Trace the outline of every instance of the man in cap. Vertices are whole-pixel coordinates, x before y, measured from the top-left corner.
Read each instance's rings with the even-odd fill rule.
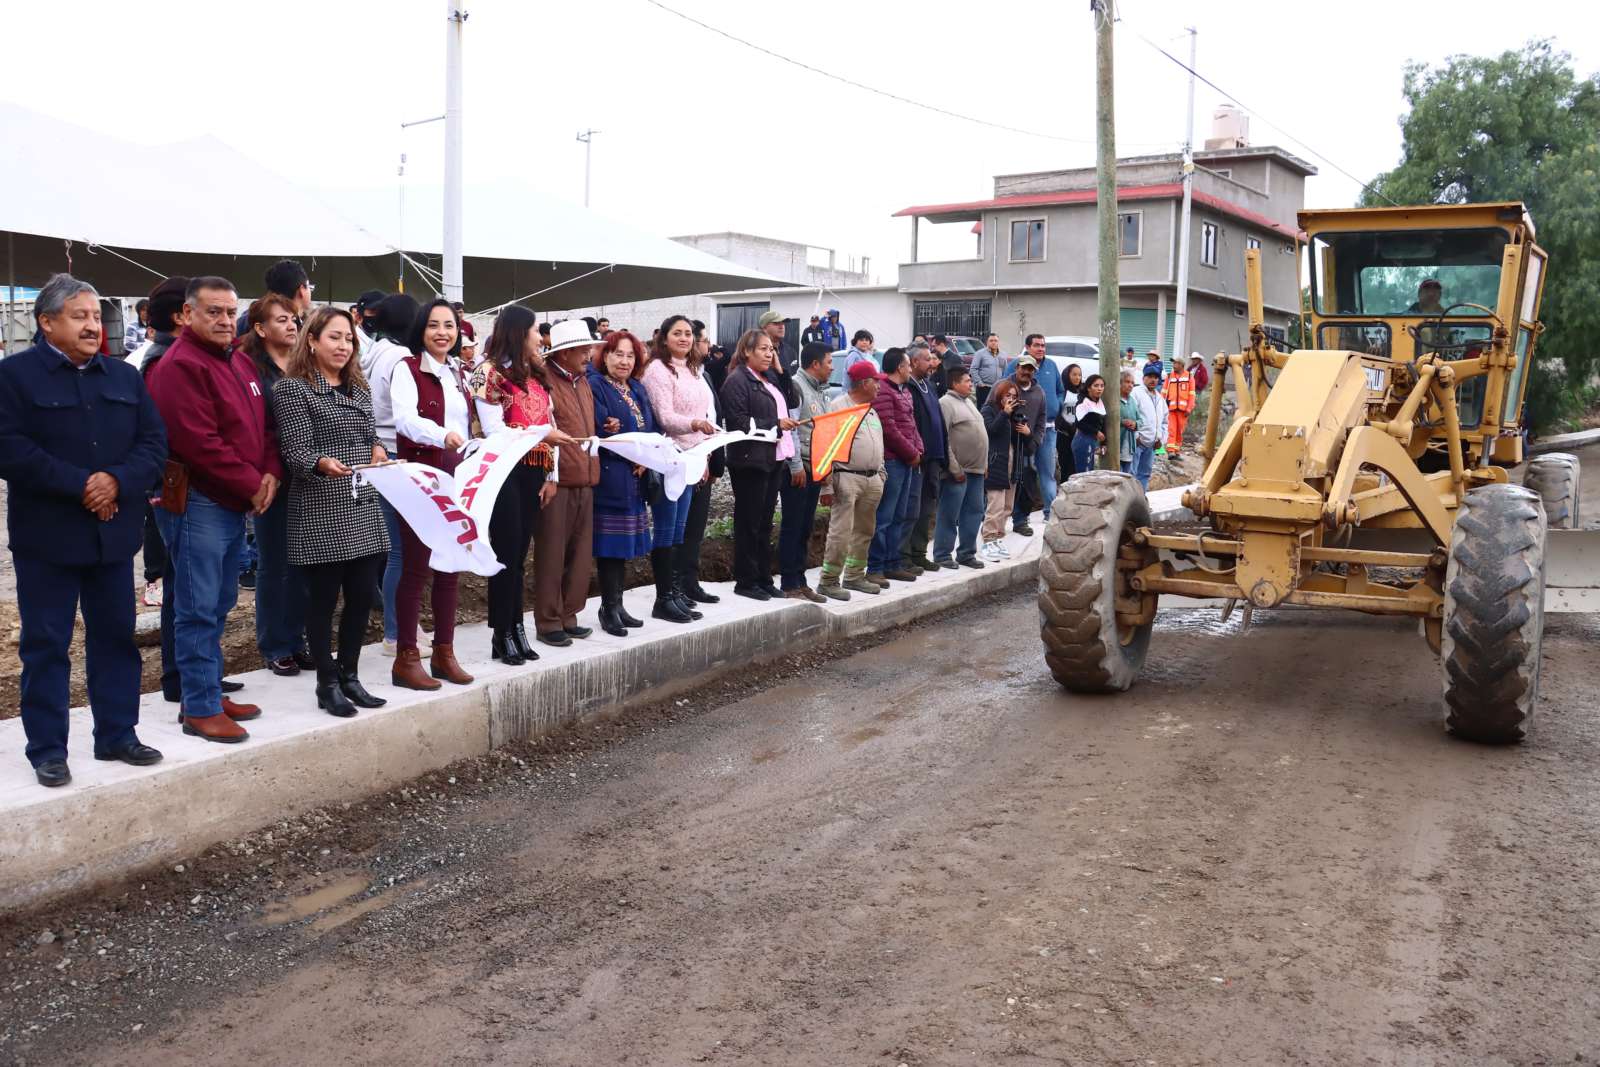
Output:
[[[876,514],[884,491],[884,432],[877,412],[869,409],[857,429],[849,453],[834,463],[830,474],[833,497],[818,593],[834,600],[849,600],[851,590],[875,596],[882,592],[880,585],[866,578],[869,549],[876,529]],[[864,360],[851,365],[847,372],[848,390],[829,403],[830,412],[875,401],[883,377],[874,363]]]
[[[1443,313],[1445,309],[1441,299],[1442,293],[1442,285],[1437,279],[1429,277],[1420,283],[1418,290],[1418,299],[1407,309],[1408,313],[1417,314],[1439,315]]]
[[[1153,467],[1154,451],[1166,440],[1168,432],[1168,413],[1166,404],[1161,392],[1161,376],[1159,370],[1147,366],[1144,371],[1142,388],[1134,388],[1133,395],[1140,414],[1136,438],[1135,464],[1131,472],[1147,490]]]
[[[1026,386],[1018,373],[1020,360],[1013,361],[1011,371],[1022,399],[1021,407],[1030,413],[1035,399],[1030,394],[1038,390],[1042,410],[1038,419],[1029,418],[1031,439],[1034,449],[1031,459],[1035,469],[1038,497],[1046,520],[1057,492],[1058,454],[1056,420],[1066,399],[1065,383],[1059,367],[1047,357],[1043,334],[1031,333],[1024,338],[1024,352],[1032,361],[1034,369]],[[1013,516],[1013,530],[1032,535],[1028,523],[1031,501],[1028,494],[1018,491]]]
[[[1046,417],[1046,392],[1036,377],[1042,356],[1033,355],[1034,341],[1038,341],[1037,347],[1042,354],[1043,344],[1041,335],[1029,335],[1027,343],[1029,350],[1012,362],[1009,378],[1017,388],[1018,403],[1015,410],[1022,413],[1027,426],[1029,441],[1038,442],[1045,424],[1054,421]],[[1031,497],[1025,484],[1019,484],[1012,515],[1013,531],[1024,536],[1031,536],[1034,532],[1028,522],[1031,511]],[[1042,488],[1045,475],[1037,470],[1038,458],[1041,454],[1054,458],[1055,451],[1053,443],[1048,454],[1035,442],[1033,451],[1024,457],[1024,463],[1035,465],[1031,483]],[[1052,476],[1050,483],[1053,491],[1055,483]],[[1025,471],[1020,483],[1029,476]]]
[[[1190,415],[1195,408],[1196,396],[1195,383],[1183,361],[1175,359],[1173,369],[1168,375],[1163,387],[1163,395],[1169,415],[1166,444],[1168,452],[1174,456],[1180,453],[1185,429]]]
[[[802,345],[814,343],[824,343],[820,322],[820,316],[812,315],[809,320],[809,324],[802,334],[801,341]]]
[[[134,639],[132,560],[140,547],[145,497],[160,475],[167,448],[162,423],[137,370],[99,354],[103,335],[99,297],[93,287],[66,274],[56,274],[41,288],[33,307],[42,342],[0,362],[0,477],[7,482],[8,526],[21,624],[18,652],[22,663],[20,702],[28,758],[41,785],[59,787],[71,781],[67,755],[71,642],[80,605],[85,623],[85,654],[96,758],[144,766],[163,757],[136,737],[142,664]]]
[[[375,323],[379,306],[385,298],[387,294],[381,290],[374,289],[363,292],[350,310],[356,324],[360,348],[363,352],[376,336]]]

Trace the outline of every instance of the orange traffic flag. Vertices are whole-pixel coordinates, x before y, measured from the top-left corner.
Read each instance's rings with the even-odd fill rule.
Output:
[[[823,481],[834,463],[849,455],[856,432],[872,405],[860,404],[813,417],[811,447],[813,481]]]

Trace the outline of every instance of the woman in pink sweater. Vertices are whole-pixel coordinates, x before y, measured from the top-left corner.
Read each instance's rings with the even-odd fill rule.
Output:
[[[662,323],[642,379],[661,430],[682,449],[693,447],[717,431],[713,421],[713,395],[701,369],[701,359],[694,343],[693,323],[687,317],[675,314]],[[693,602],[714,603],[721,599],[700,589],[698,582],[684,578],[696,574],[700,545],[698,538],[692,545],[685,542],[685,529],[695,492],[709,492],[709,483],[703,480],[700,485],[688,487],[676,502],[664,500],[654,508],[654,531],[651,558],[660,596],[663,589],[695,616]]]

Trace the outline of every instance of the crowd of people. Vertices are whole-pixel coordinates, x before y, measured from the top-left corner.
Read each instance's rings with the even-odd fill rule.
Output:
[[[243,743],[261,707],[234,698],[241,685],[224,677],[223,631],[245,572],[255,579],[255,640],[266,667],[283,677],[313,672],[312,700],[338,718],[386,703],[363,684],[360,659],[370,612],[380,605],[392,686],[425,691],[474,681],[455,653],[459,575],[433,568],[430,547],[356,470],[400,459],[454,472],[466,443],[507,428],[542,428],[543,435],[503,483],[488,526],[488,544],[503,568],[487,582],[492,658],[516,667],[593,634],[579,619],[593,576],[600,589],[599,627],[617,638],[648,624],[624,607],[627,564],[647,560],[655,584],[651,620],[688,626],[719,600],[698,577],[714,482],[727,474],[732,488],[733,595],[751,599],[850,600],[941,569],[976,568],[1006,558],[1005,523],[1027,536],[1029,513],[1050,506],[1059,480],[1091,467],[1108,431],[1133,435],[1124,468],[1147,481],[1145,457],[1193,405],[1194,391],[1147,374],[1141,390],[1125,375],[1119,412],[1108,419],[1104,381],[1046,358],[1037,333],[1008,361],[994,335],[969,369],[940,335],[879,352],[868,330],[846,337],[836,311],[814,322],[798,349],[786,347],[784,318],[770,311],[725,354],[713,347],[704,323],[674,314],[644,339],[601,318],[542,323],[520,305],[502,308],[482,349],[459,304],[370,291],[350,307],[316,306],[305,269],[287,260],[267,271],[266,294],[242,308],[235,285],[223,277],[167,278],[140,304],[144,341],[125,361],[103,355],[98,295],[86,282],[58,274],[38,293],[36,345],[0,363],[0,476],[6,479],[22,629],[22,711],[29,758],[42,785],[66,784],[70,638],[82,606],[95,757],[144,766],[162,755],[137,739],[141,661],[133,639],[132,559],[143,548],[147,600],[161,603],[161,688],[187,733],[215,743]],[[623,433],[659,433],[687,451],[727,427],[761,434],[712,452],[703,478],[671,500],[660,475],[592,441]],[[814,476],[815,419],[842,410],[860,423],[824,481]],[[823,493],[832,498],[819,584],[807,584],[807,554]],[[531,549],[534,635],[529,639],[524,588]],[[846,360],[844,390],[830,389],[836,352]],[[431,636],[420,629],[425,590],[434,622]]]

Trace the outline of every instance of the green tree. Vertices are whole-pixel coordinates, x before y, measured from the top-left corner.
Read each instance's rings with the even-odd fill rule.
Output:
[[[1569,57],[1544,39],[1496,57],[1453,56],[1437,67],[1411,63],[1405,70],[1404,94],[1410,109],[1402,119],[1403,153],[1399,166],[1379,176],[1362,196],[1362,205],[1448,203],[1520,200],[1527,204],[1550,262],[1540,319],[1546,324],[1528,393],[1529,415],[1539,426],[1552,426],[1585,402],[1600,364],[1600,77],[1578,78]]]

